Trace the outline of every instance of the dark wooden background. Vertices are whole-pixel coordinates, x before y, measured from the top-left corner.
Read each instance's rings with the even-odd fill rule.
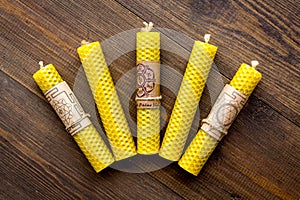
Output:
[[[54,0],[1,0],[0,9],[0,111],[0,199],[174,199],[300,199],[300,108],[299,103],[300,83],[299,28],[300,18],[300,5],[298,0],[279,1],[275,0],[248,0],[244,1],[222,0],[176,0],[134,1],[122,0],[88,1],[72,0],[68,1]],[[262,80],[224,139],[210,158],[198,177],[191,176],[174,163],[162,169],[147,173],[129,173],[109,167],[97,175],[93,170],[71,137],[65,132],[64,127],[32,79],[32,75],[38,68],[38,61],[43,59],[45,63],[53,63],[61,75],[72,87],[81,66],[76,50],[82,39],[102,41],[121,32],[142,27],[142,21],[153,21],[156,27],[172,29],[180,32],[194,39],[202,40],[204,33],[212,33],[211,43],[219,47],[215,62],[225,84],[230,80],[241,63],[256,59],[260,61],[258,69],[264,75]],[[110,67],[114,81],[118,81],[123,74],[134,68],[136,52],[132,51],[122,56],[112,63]],[[188,60],[162,50],[161,62],[170,66],[182,75]],[[166,88],[162,88],[163,99],[162,104],[166,111],[162,116],[162,120],[168,121],[176,96]],[[200,103],[201,119],[207,115],[211,106],[209,91],[206,89]],[[193,124],[190,138],[194,135],[199,127],[199,120]],[[179,38],[176,42],[186,52],[190,51],[191,45],[183,46]],[[135,118],[135,107],[130,105],[131,118]],[[118,44],[111,47],[113,51],[118,49]],[[163,37],[172,39],[171,35],[165,34]],[[140,157],[140,162],[145,161],[146,157]],[[163,125],[162,136],[166,129]],[[129,84],[136,80],[127,80]],[[84,103],[93,105],[93,101]],[[140,163],[132,161],[132,165]]]

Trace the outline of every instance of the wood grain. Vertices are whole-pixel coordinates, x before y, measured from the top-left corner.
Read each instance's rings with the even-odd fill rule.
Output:
[[[68,1],[48,0],[44,1],[30,0],[9,1],[3,0],[0,6],[0,96],[1,102],[0,111],[0,176],[0,199],[134,199],[300,199],[300,141],[299,137],[300,127],[300,68],[299,13],[300,7],[297,1],[254,0],[240,1],[202,1],[198,0],[178,1],[163,0],[147,1],[108,0],[104,1],[84,1],[76,0]],[[110,68],[115,83],[120,83],[117,88],[123,104],[129,111],[126,116],[131,122],[132,133],[135,134],[136,112],[133,93],[127,93],[135,86],[134,79],[129,73],[135,65],[134,36],[108,44],[106,39],[126,31],[131,31],[141,27],[143,20],[155,22],[156,27],[161,27],[164,49],[161,56],[161,63],[175,70],[170,78],[166,72],[162,79],[167,85],[162,86],[162,137],[176,98],[176,92],[169,90],[179,86],[192,45],[189,38],[202,40],[203,35],[208,32],[212,34],[211,43],[219,47],[215,62],[217,67],[211,72],[209,82],[199,105],[200,111],[194,121],[188,141],[189,143],[199,128],[200,122],[208,113],[222,85],[230,80],[241,63],[257,59],[261,63],[258,69],[263,75],[263,79],[231,128],[228,135],[219,145],[197,178],[188,174],[175,163],[171,164],[157,157],[138,156],[123,163],[118,163],[98,174],[95,174],[72,138],[66,133],[62,124],[42,95],[31,76],[38,68],[38,61],[43,59],[45,63],[53,63],[63,78],[72,86],[85,108],[95,112],[95,107],[89,98],[90,92],[87,88],[78,88],[78,76],[81,66],[76,50],[82,39],[104,41],[104,55],[112,61]],[[168,167],[149,173],[127,173],[120,170],[146,172],[163,165]],[[114,53],[122,53],[124,46],[133,50],[113,60]],[[182,33],[182,35],[170,34],[166,28]],[[168,49],[180,50],[180,56]],[[93,123],[100,119],[94,114]],[[97,126],[103,136],[101,124]]]
[[[108,199],[121,198],[130,199],[147,194],[147,199],[175,198],[179,198],[179,196],[147,174],[129,174],[110,169],[107,169],[97,175],[90,166],[71,137],[67,134],[59,120],[48,104],[7,76],[2,72],[0,72],[1,87],[0,94],[1,102],[6,102],[5,106],[1,106],[0,126],[1,136],[1,157],[1,178],[2,186],[0,192],[1,199],[14,199],[53,198],[58,199],[62,198],[83,199]]]
[[[271,0],[267,3],[263,1],[246,1],[241,2],[233,1],[179,1],[166,1],[158,0],[149,2],[145,0],[132,2],[124,0],[118,0],[123,6],[129,9],[145,20],[150,21],[155,21],[158,26],[174,29],[201,40],[205,33],[212,33],[211,43],[216,44],[219,48],[215,61],[221,73],[227,77],[231,78],[241,63],[245,62],[249,63],[251,60],[256,59],[261,63],[259,68],[264,77],[254,94],[269,104],[274,108],[298,125],[300,124],[299,111],[300,113],[299,100],[300,81],[299,72],[300,59],[299,55],[300,45],[299,34],[300,30],[299,23],[299,5],[295,5],[296,1],[291,1],[283,3]]]

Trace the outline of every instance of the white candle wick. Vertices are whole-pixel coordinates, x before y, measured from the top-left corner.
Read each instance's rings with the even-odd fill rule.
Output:
[[[144,22],[142,23],[146,26],[140,29],[142,30],[140,31],[145,32],[150,32],[152,29],[154,25],[152,22],[146,23],[148,22]]]
[[[86,45],[90,43],[85,40],[82,40],[81,43],[81,45]]]
[[[259,64],[260,63],[256,60],[253,60],[252,62],[251,60],[251,64],[254,69],[256,69],[256,68]]]
[[[43,68],[44,66],[43,61],[39,61],[40,68]]]
[[[150,32],[153,27],[155,25],[151,22],[149,22],[149,25],[148,28]]]
[[[204,38],[205,43],[208,43],[210,39],[211,35],[212,34],[206,34],[205,33]]]

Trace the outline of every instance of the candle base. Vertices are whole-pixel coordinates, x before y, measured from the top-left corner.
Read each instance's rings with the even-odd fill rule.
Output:
[[[97,173],[104,169],[110,165],[114,162],[114,159],[112,155],[104,142],[98,133],[93,125],[90,125],[76,134],[73,137],[79,147],[94,169]]]
[[[214,138],[201,129],[200,129],[195,137],[178,163],[179,166],[190,173],[196,176],[199,174],[202,168],[218,144],[218,141]]]
[[[213,62],[213,60],[217,51],[217,47],[210,44],[204,43],[199,41],[195,41],[184,75],[176,100],[174,107],[172,111],[168,125],[165,134],[161,147],[159,155],[162,157],[172,161],[178,161],[183,152],[184,148],[192,123],[200,100],[206,83],[207,78]]]
[[[139,154],[150,155],[158,153],[160,145],[160,110],[159,108],[157,109],[138,109],[137,112],[137,151]]]

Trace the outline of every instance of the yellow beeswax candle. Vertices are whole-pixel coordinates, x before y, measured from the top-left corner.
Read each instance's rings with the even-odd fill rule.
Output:
[[[164,158],[173,161],[178,161],[182,153],[191,125],[207,79],[210,70],[213,62],[213,60],[217,51],[217,47],[208,43],[210,35],[206,33],[205,38],[205,43],[199,41],[195,41],[187,66],[177,97],[166,131],[162,144],[159,155]]]
[[[219,142],[227,132],[230,126],[246,102],[248,98],[253,91],[256,86],[259,82],[261,80],[262,76],[255,68],[258,64],[257,60],[252,62],[252,67],[246,64],[242,64],[231,81],[230,85],[226,85],[223,90],[220,94],[209,115],[207,119],[203,120],[203,124],[201,128],[193,140],[180,160],[178,164],[184,169],[194,175],[197,176],[209,157],[212,153]]]
[[[82,108],[77,99],[69,87],[62,79],[52,64],[45,66],[44,67],[41,61],[41,68],[32,76],[42,91],[49,102],[55,110],[59,116],[66,127],[67,131],[71,134],[78,145],[96,172],[99,172],[114,162],[113,157],[106,145],[88,118],[88,115],[84,113]]]
[[[111,76],[107,65],[99,42],[95,42],[89,43],[83,41],[82,46],[77,49],[82,64],[96,104],[107,136],[111,146],[114,155],[116,160],[120,160],[136,155],[136,148],[124,113]]]
[[[136,50],[137,72],[137,82],[138,88],[136,97],[137,105],[137,153],[142,154],[148,155],[158,153],[160,142],[160,98],[161,100],[160,91],[160,33],[156,32],[150,32],[153,26],[153,23],[149,23],[144,22],[146,28],[142,28],[142,31],[136,34]]]

